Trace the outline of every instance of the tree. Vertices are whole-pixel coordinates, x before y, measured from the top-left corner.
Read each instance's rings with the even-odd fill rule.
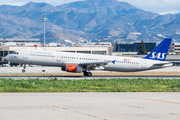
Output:
[[[138,55],[147,55],[147,53],[144,42],[142,40],[141,42],[141,46],[140,44]]]

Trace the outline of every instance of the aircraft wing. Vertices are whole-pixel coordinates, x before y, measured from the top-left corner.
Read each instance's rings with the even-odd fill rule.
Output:
[[[103,66],[108,64],[110,62],[104,61],[100,62],[94,62],[80,63],[77,65],[81,66],[83,69],[88,70],[92,70],[96,69],[100,68],[98,69],[103,69]]]

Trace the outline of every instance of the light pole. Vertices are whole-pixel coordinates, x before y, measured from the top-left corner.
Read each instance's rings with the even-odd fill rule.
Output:
[[[39,19],[42,21],[44,21],[44,51],[45,49],[45,21],[48,21],[48,18],[43,18],[45,17]]]

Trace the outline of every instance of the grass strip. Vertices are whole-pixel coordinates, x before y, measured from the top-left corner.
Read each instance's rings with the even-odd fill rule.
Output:
[[[13,92],[17,93],[21,92],[180,92],[180,79],[164,80],[166,79],[141,79],[143,78],[135,79],[94,79],[76,80],[72,80],[52,79],[38,79],[18,80],[10,79],[0,78],[0,93],[9,92]]]

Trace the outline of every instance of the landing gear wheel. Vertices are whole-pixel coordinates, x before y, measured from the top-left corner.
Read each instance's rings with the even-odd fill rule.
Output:
[[[92,73],[90,72],[84,72],[84,76],[92,76]]]
[[[23,69],[22,72],[25,73],[25,69]]]
[[[90,72],[88,72],[88,76],[92,76],[92,73]]]
[[[83,76],[87,76],[87,72],[82,73],[85,75]]]
[[[26,65],[25,63],[23,67],[24,69],[22,71],[24,74],[25,72]]]

